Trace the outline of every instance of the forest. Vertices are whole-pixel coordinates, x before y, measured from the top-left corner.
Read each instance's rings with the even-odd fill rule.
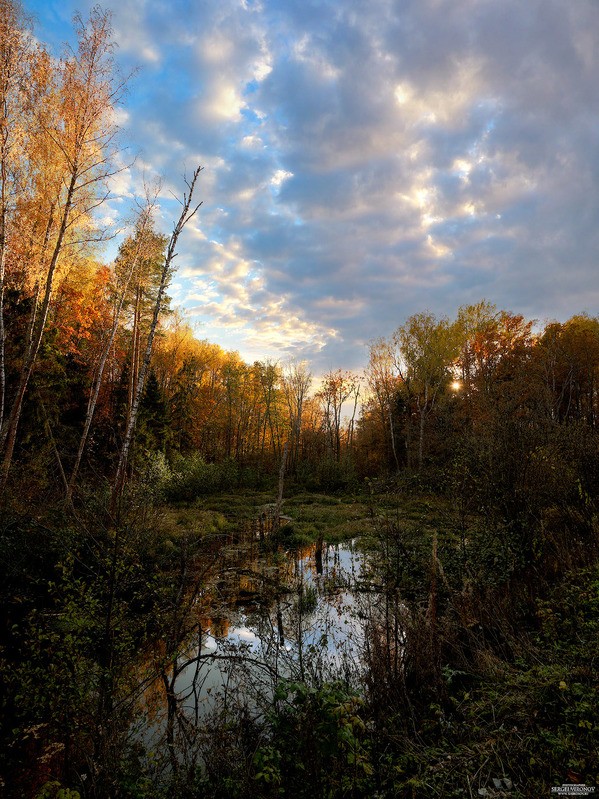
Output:
[[[240,355],[199,337],[167,296],[176,268],[177,241],[200,209],[202,169],[181,176],[179,213],[165,236],[156,223],[158,188],[138,199],[115,258],[107,263],[102,211],[119,168],[116,113],[125,85],[114,64],[110,16],[98,9],[75,23],[78,46],[57,61],[36,37],[16,0],[0,0],[0,794],[10,799],[106,799],[332,797],[536,797],[599,784],[599,563],[599,318],[581,313],[564,322],[531,320],[482,300],[443,317],[417,308],[389,337],[373,335],[360,373],[338,369],[314,376],[305,360],[244,362]],[[345,628],[342,639],[334,638],[333,617]]]

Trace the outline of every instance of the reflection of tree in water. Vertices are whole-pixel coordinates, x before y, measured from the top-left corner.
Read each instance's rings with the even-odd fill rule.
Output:
[[[161,737],[169,754],[169,769],[173,774],[190,776],[200,762],[208,769],[207,757],[214,759],[226,720],[236,719],[234,725],[254,729],[272,705],[276,688],[281,680],[299,680],[318,685],[342,675],[349,681],[356,683],[360,667],[361,633],[357,622],[355,600],[348,591],[360,574],[360,558],[352,544],[331,547],[321,540],[294,553],[262,552],[255,545],[233,547],[219,554],[219,566],[189,619],[189,633],[184,644],[179,644],[177,656],[162,665],[162,723],[153,725],[157,736]],[[229,741],[230,753],[244,747],[242,731],[238,729],[239,740]]]

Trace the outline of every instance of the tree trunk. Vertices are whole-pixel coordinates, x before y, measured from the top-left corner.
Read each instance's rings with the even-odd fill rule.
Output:
[[[24,399],[45,331],[59,258],[62,253],[67,230],[73,224],[72,213],[77,193],[82,189],[84,198],[92,186],[114,174],[109,167],[111,156],[105,153],[116,130],[110,123],[103,125],[107,113],[117,102],[120,87],[115,90],[110,67],[103,62],[110,51],[108,16],[96,8],[91,11],[89,27],[79,26],[78,32],[79,44],[78,53],[63,62],[53,75],[60,80],[58,87],[59,99],[68,96],[69,104],[61,111],[42,107],[36,114],[36,133],[54,146],[54,156],[59,162],[56,185],[56,204],[64,192],[56,238],[47,270],[39,315],[36,302],[32,310],[31,332],[9,417],[2,432],[1,444],[3,455],[0,471],[0,492],[5,487],[11,465]],[[53,226],[54,202],[50,209],[46,238],[39,263],[45,264],[44,250]],[[88,214],[103,201],[80,206],[78,219]]]
[[[5,487],[11,465],[15,442],[22,409],[23,400],[32,374],[44,333],[50,305],[55,275],[67,228],[77,181],[79,174],[77,161],[74,163],[71,175],[57,238],[55,243],[46,278],[45,287],[40,316],[37,325],[33,324],[31,340],[20,375],[18,387],[6,428],[3,434],[4,455],[0,472],[0,491]],[[36,313],[35,303],[31,315]]]
[[[390,403],[388,403],[389,422],[390,432],[390,436],[392,451],[397,473],[400,469],[395,440],[395,432],[394,428],[392,412],[392,408]]]
[[[125,300],[128,287],[138,262],[143,245],[143,235],[150,221],[153,203],[147,205],[142,211],[139,232],[138,244],[115,310],[113,321],[108,340],[100,359],[91,394],[88,403],[84,427],[81,437],[77,455],[68,485],[66,495],[67,502],[71,503],[72,495],[93,419],[98,398],[102,383],[104,369],[114,342],[120,317]]]
[[[421,470],[423,463],[424,439],[425,422],[428,409],[428,386],[425,386],[424,400],[421,405],[419,400],[420,421],[419,419],[419,436],[418,459],[418,469]]]
[[[287,441],[284,446],[281,458],[279,473],[278,492],[277,501],[273,513],[273,519],[272,532],[276,534],[278,532],[280,524],[280,518],[283,501],[284,481],[287,459],[289,448],[289,442]]]
[[[124,487],[129,452],[133,438],[137,417],[152,354],[154,340],[164,297],[171,273],[171,264],[176,255],[175,249],[180,234],[187,223],[196,213],[201,203],[192,208],[191,203],[196,182],[202,167],[198,167],[194,172],[191,180],[188,184],[188,193],[184,195],[183,207],[170,239],[161,274],[160,281],[144,355],[136,384],[134,397],[116,473],[111,497],[110,510],[114,516]]]
[[[0,430],[2,430],[5,408],[6,386],[5,342],[4,302],[5,280],[6,250],[7,220],[6,176],[6,167],[4,155],[0,158],[1,164],[0,180],[1,184],[0,209]]]

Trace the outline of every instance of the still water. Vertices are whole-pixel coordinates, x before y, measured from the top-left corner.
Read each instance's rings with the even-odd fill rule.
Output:
[[[365,557],[354,540],[341,544],[313,546],[301,551],[255,557],[232,569],[214,586],[209,614],[201,616],[199,626],[201,633],[180,657],[181,670],[175,687],[179,706],[188,716],[197,720],[213,711],[218,701],[220,709],[228,704],[256,708],[271,697],[275,686],[282,679],[306,679],[316,682],[341,676],[350,682],[359,675],[363,637],[363,614],[357,590],[365,578]]]

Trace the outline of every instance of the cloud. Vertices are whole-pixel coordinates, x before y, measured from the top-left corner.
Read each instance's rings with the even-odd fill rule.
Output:
[[[114,10],[115,33],[124,72],[139,63],[121,121],[141,152],[137,164],[122,176],[122,193],[131,194],[148,168],[164,176],[163,224],[167,230],[177,206],[166,199],[181,192],[183,170],[205,164],[197,192],[205,204],[182,240],[177,295],[204,325],[205,336],[255,355],[260,347],[314,359],[315,369],[358,366],[366,360],[364,341],[389,333],[409,315],[425,308],[451,316],[461,304],[487,298],[498,305],[539,318],[564,317],[585,309],[596,313],[599,188],[596,111],[599,101],[599,7],[594,1],[517,0],[306,0],[302,1],[204,0],[199,3],[122,0]]]

